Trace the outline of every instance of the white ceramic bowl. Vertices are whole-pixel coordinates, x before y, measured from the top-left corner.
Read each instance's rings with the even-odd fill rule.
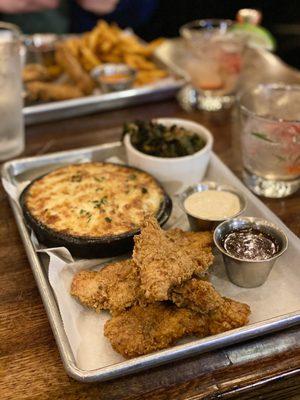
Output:
[[[168,126],[176,125],[195,133],[202,137],[206,143],[204,147],[199,151],[191,155],[173,158],[164,158],[145,154],[136,149],[131,143],[129,134],[125,136],[124,141],[129,165],[139,168],[148,172],[158,180],[169,194],[176,194],[188,187],[201,181],[205,174],[210,157],[213,143],[213,138],[211,133],[203,126],[195,122],[189,120],[172,118],[159,118],[152,121]]]

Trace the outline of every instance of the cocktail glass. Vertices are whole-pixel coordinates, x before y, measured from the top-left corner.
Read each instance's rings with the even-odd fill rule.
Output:
[[[14,25],[0,22],[0,55],[1,59],[0,68],[0,84],[1,88],[0,109],[1,120],[0,131],[0,161],[16,156],[22,152],[24,148],[24,129],[22,111],[23,102],[22,97],[21,67],[20,44],[20,30]]]
[[[188,23],[180,28],[180,33],[186,44],[185,70],[190,80],[190,85],[184,89],[190,91],[190,98],[194,100],[195,108],[210,111],[215,111],[230,107],[233,104],[242,67],[242,55],[246,42],[245,36],[230,30],[234,22],[230,20],[223,20],[213,19],[211,20],[199,20]]]
[[[239,103],[242,125],[242,138],[243,177],[246,184],[255,193],[266,197],[277,198],[285,197],[297,191],[300,186],[300,86],[279,84],[260,84],[242,93],[239,98]]]

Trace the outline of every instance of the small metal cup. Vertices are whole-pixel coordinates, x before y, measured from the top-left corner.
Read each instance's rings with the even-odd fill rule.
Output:
[[[25,36],[23,42],[25,46],[26,50],[26,63],[38,63],[43,65],[48,66],[55,64],[55,46],[58,41],[58,35],[50,33],[45,34],[37,34]]]
[[[246,201],[243,195],[236,189],[232,186],[219,184],[215,182],[211,181],[206,181],[189,187],[183,192],[179,195],[180,205],[183,210],[187,215],[192,232],[193,231],[203,231],[212,230],[221,222],[225,220],[225,218],[220,220],[215,220],[203,219],[192,215],[188,213],[184,206],[185,200],[192,194],[197,192],[201,192],[209,190],[225,191],[234,194],[239,198],[240,206],[240,210],[235,214],[228,217],[232,218],[241,214],[245,210],[246,206]]]
[[[288,246],[288,239],[284,232],[275,225],[263,219],[251,217],[240,217],[238,218],[230,219],[218,225],[214,232],[214,242],[216,246],[222,254],[228,277],[229,277],[230,281],[238,286],[248,288],[252,288],[260,286],[266,281],[277,258],[281,256],[286,250]],[[255,260],[247,260],[235,257],[227,253],[224,248],[222,242],[226,234],[233,231],[237,231],[241,229],[246,229],[249,228],[253,228],[274,237],[279,244],[279,251],[272,257],[266,260],[259,261]]]
[[[100,85],[101,89],[105,92],[109,92],[120,91],[125,90],[131,88],[134,82],[136,75],[136,70],[132,68],[125,64],[117,64],[109,63],[107,64],[99,65],[92,70],[91,73],[92,78]],[[107,81],[107,78],[111,77],[117,74],[124,74],[124,78],[118,80],[114,82]]]

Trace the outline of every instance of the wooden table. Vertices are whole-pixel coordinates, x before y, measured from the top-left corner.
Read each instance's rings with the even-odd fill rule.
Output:
[[[78,383],[66,375],[39,294],[4,191],[1,188],[0,197],[0,282],[1,286],[0,371],[1,376],[0,399],[71,399],[75,400],[88,399],[114,400],[133,399],[191,399],[289,399],[300,392],[300,326],[255,340],[173,363],[109,382],[94,384]],[[212,116],[199,113],[188,114],[181,110],[175,100],[137,107],[31,127],[27,129],[27,138],[26,155],[34,155],[119,140],[123,121],[137,119],[167,116],[189,118],[201,122],[213,132],[215,139],[214,151],[239,175],[240,164],[237,134],[239,129],[235,113],[216,114]],[[295,234],[300,235],[300,196],[297,194],[288,199],[280,200],[263,200],[284,222]]]

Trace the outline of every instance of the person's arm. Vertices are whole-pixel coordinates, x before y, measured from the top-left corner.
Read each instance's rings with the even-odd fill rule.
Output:
[[[119,2],[119,0],[77,0],[77,2],[82,8],[95,14],[100,15],[108,14],[114,11],[117,6]]]
[[[0,13],[5,14],[14,14],[30,12],[42,11],[44,10],[57,8],[59,5],[59,0],[0,0]]]

